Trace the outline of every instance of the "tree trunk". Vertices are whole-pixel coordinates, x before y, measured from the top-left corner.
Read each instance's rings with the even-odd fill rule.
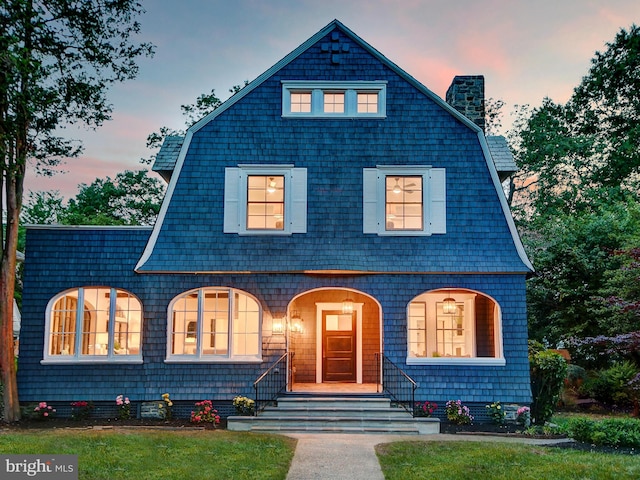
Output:
[[[16,256],[18,236],[18,224],[19,208],[17,208],[16,179],[13,175],[9,175],[6,181],[7,213],[6,233],[0,268],[0,365],[4,404],[3,416],[5,421],[14,422],[20,420],[20,410],[17,385],[13,333],[13,306],[16,266]],[[18,181],[20,188],[22,188],[22,182]]]

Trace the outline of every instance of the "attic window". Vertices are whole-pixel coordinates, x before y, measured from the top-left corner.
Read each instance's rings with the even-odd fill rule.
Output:
[[[292,113],[311,113],[311,91],[291,91],[291,102],[290,107]]]
[[[367,82],[328,82],[282,81],[283,91],[282,99],[283,117],[346,118],[386,118],[386,82],[381,81]]]

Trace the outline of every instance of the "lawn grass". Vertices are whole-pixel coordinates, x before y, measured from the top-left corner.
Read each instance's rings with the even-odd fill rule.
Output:
[[[583,480],[634,479],[640,478],[640,462],[637,456],[593,453],[539,446],[519,444],[480,442],[412,442],[408,441],[380,445],[375,448],[386,480],[410,480],[414,479],[463,480],[473,479],[494,480],[528,480],[551,479],[558,480],[579,479]]]
[[[0,452],[4,454],[78,454],[79,479],[94,480],[113,480],[126,479],[145,480],[252,479],[285,479],[295,450],[295,440],[281,436],[244,433],[216,430],[190,431],[112,430],[108,431],[48,430],[21,432],[14,431],[0,434]]]

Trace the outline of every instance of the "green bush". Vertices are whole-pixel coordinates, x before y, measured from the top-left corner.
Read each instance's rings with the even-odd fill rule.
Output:
[[[577,441],[598,445],[617,447],[625,447],[640,448],[640,420],[629,418],[615,418],[598,421],[585,418],[576,418],[569,421],[567,429],[570,436]]]
[[[531,386],[533,401],[531,408],[531,415],[533,423],[537,425],[542,425],[551,418],[557,405],[566,378],[567,364],[564,358],[559,354],[546,349],[536,342],[531,342],[529,346],[529,357],[531,381]]]
[[[566,378],[569,383],[573,385],[582,380],[583,382],[587,378],[587,374],[586,370],[582,367],[574,364],[568,364]]]
[[[592,397],[602,403],[609,405],[616,405],[620,407],[624,407],[632,404],[633,397],[630,390],[629,383],[637,374],[637,368],[634,363],[628,361],[615,363],[612,367],[598,371],[584,382],[582,389],[580,394]]]

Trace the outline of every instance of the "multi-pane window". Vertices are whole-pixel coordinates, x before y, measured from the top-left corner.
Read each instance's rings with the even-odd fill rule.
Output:
[[[385,183],[386,199],[385,203],[386,207],[386,230],[423,230],[423,197],[422,176],[387,176]]]
[[[249,175],[247,178],[247,230],[251,230],[255,229],[262,230],[268,229],[273,230],[284,230],[284,219],[285,183],[284,176],[267,176]]]
[[[386,114],[386,81],[340,82],[308,81],[291,81],[287,80],[282,82],[283,86],[282,97],[282,113],[284,117],[295,117],[368,118],[384,118]]]
[[[436,351],[440,356],[451,357],[470,357],[471,353],[467,347],[469,333],[465,327],[464,303],[460,302],[436,302]]]
[[[324,92],[324,113],[344,113],[345,109],[345,92]]]
[[[225,168],[224,211],[224,232],[245,235],[290,235],[296,233],[306,233],[307,221],[307,168],[296,168],[292,165],[241,165]]]
[[[292,113],[311,113],[311,91],[292,91],[290,101],[291,101],[290,106]]]
[[[232,289],[207,287],[186,293],[176,298],[169,307],[169,339],[168,352],[169,358],[176,360],[223,360],[227,359],[256,360],[260,359],[261,349],[260,330],[261,310],[256,300],[246,294]]]
[[[458,362],[464,359],[473,359],[473,363],[503,364],[500,330],[499,310],[496,302],[484,295],[462,289],[458,290],[436,291],[421,294],[409,303],[407,311],[407,340],[408,344],[407,361],[413,363],[445,362],[449,359]]]
[[[446,173],[444,168],[434,168],[428,165],[410,165],[406,166],[380,165],[375,168],[363,168],[363,233],[393,236],[420,236],[446,233]]]
[[[142,329],[142,306],[139,300],[127,291],[117,289],[94,287],[86,287],[68,291],[53,299],[50,303],[48,328],[49,334],[45,354],[45,360],[92,360],[140,357],[140,352]]]
[[[357,92],[357,113],[378,113],[378,105],[379,101],[377,92]]]

